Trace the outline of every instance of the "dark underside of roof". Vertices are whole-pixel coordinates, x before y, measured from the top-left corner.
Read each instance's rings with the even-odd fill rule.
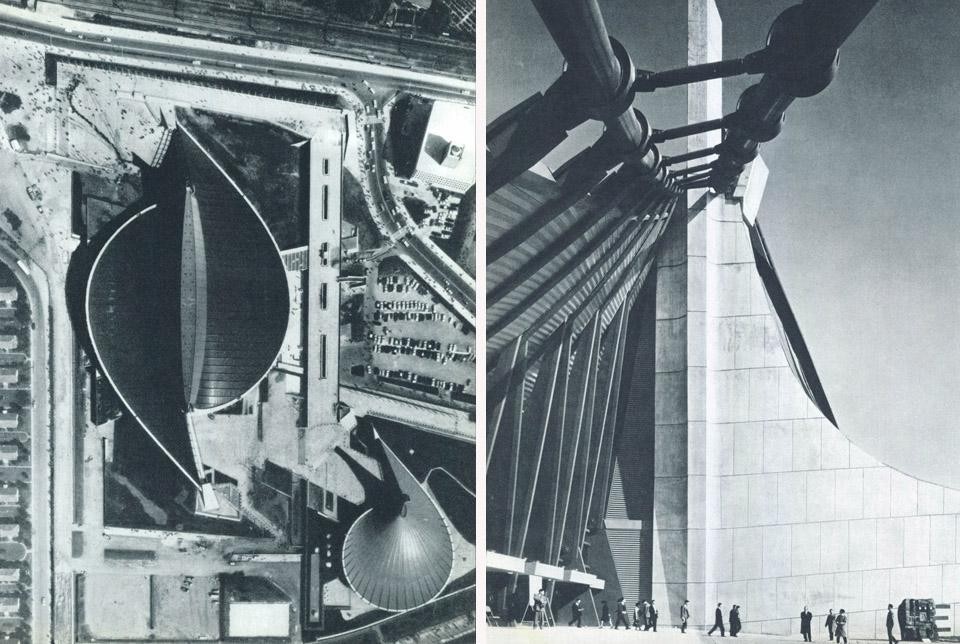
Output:
[[[157,209],[132,219],[111,241],[102,252],[88,291],[89,330],[105,370],[132,413],[137,416],[174,460],[190,473],[196,471],[187,433],[180,362],[179,307],[180,245],[181,219],[174,213],[164,213]]]
[[[104,245],[91,275],[87,294],[88,328],[101,364],[128,408],[191,479],[196,471],[185,415],[190,408],[211,409],[229,404],[258,383],[275,359],[286,331],[289,309],[285,270],[275,244],[255,212],[225,174],[194,138],[182,129],[177,131],[163,166],[150,178],[154,207],[134,216]]]

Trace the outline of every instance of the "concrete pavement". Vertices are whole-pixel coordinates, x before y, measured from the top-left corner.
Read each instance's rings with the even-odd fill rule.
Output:
[[[610,628],[585,627],[581,628],[562,626],[536,630],[528,625],[516,627],[487,628],[486,640],[492,644],[581,644],[585,642],[605,643],[610,642],[664,644],[698,644],[736,641],[741,644],[765,644],[787,642],[803,642],[801,635],[787,636],[741,633],[735,638],[730,637],[720,638],[719,635],[710,636],[703,632],[690,629],[683,635],[678,629],[670,627],[661,628],[657,633],[623,629],[614,630]],[[874,642],[880,640],[858,639],[850,638],[849,642]]]

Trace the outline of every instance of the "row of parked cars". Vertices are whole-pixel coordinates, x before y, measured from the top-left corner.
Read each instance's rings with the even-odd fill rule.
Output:
[[[464,384],[449,381],[404,370],[381,369],[372,365],[367,365],[366,370],[368,374],[397,380],[404,380],[422,386],[435,388],[442,391],[447,391],[455,393],[462,393],[465,388]]]

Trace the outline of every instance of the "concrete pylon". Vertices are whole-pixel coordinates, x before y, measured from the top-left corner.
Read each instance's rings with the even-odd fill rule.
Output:
[[[656,436],[653,537],[652,590],[664,613],[667,608],[674,621],[678,620],[680,607],[685,599],[690,600],[691,620],[695,625],[713,621],[714,601],[705,588],[712,559],[707,529],[718,514],[717,501],[709,483],[707,417],[708,284],[712,284],[707,265],[709,227],[722,216],[724,199],[703,190],[688,191],[685,217],[681,208],[664,238],[657,265],[655,432]],[[722,59],[722,23],[714,0],[688,0],[688,65],[695,65]],[[718,79],[688,85],[688,122],[693,123],[722,117],[722,81]],[[688,151],[716,145],[721,141],[719,130],[688,137]]]

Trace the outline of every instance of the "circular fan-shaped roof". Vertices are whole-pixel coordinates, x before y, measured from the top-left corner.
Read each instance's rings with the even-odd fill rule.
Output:
[[[343,545],[343,569],[350,586],[366,601],[384,610],[403,611],[421,606],[436,597],[446,585],[453,567],[453,543],[448,525],[433,500],[394,454],[384,445],[387,458],[402,493],[407,499],[399,513],[393,508],[373,507],[358,518],[348,531]]]

